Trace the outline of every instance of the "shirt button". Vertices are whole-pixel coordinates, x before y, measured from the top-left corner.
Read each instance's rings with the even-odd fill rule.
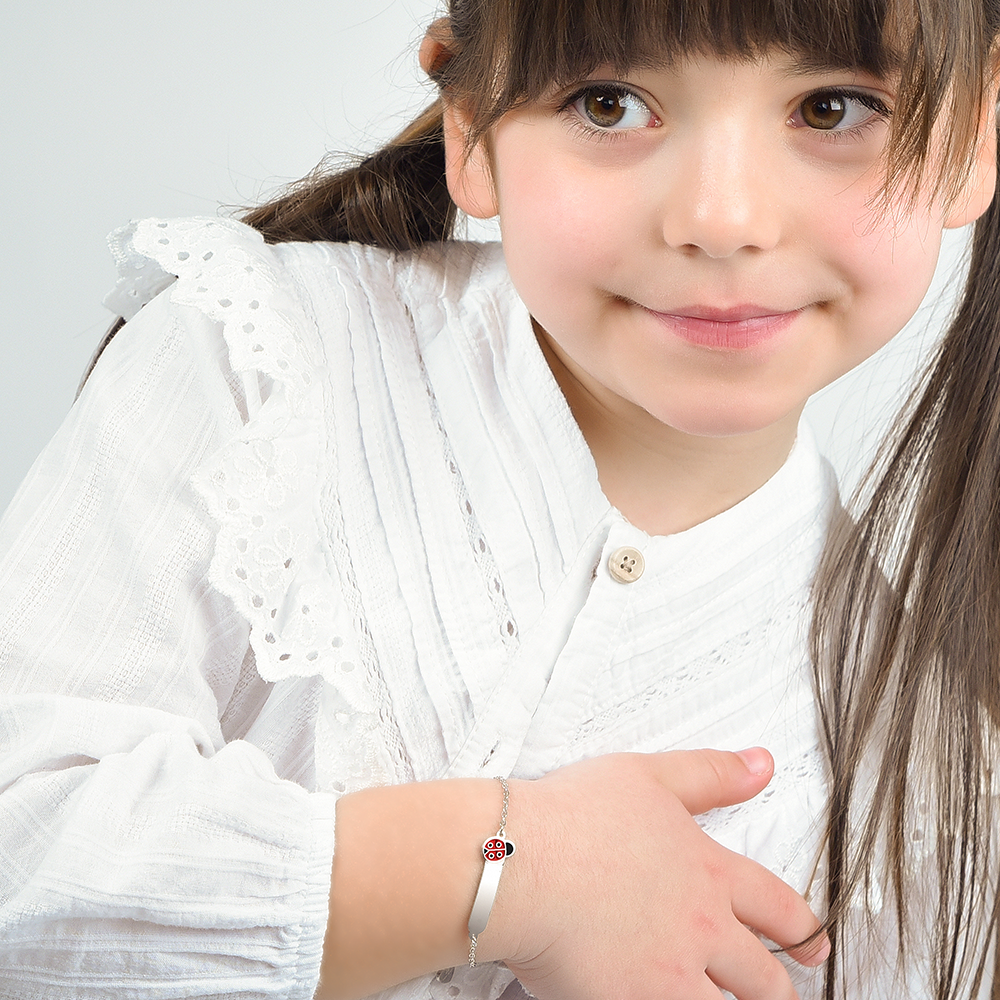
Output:
[[[644,558],[640,551],[632,547],[626,546],[615,550],[609,558],[609,570],[614,579],[621,583],[630,583],[636,581],[642,576],[644,569]]]

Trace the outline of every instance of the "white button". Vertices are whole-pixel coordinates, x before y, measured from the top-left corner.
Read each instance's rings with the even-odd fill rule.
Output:
[[[632,547],[626,546],[615,550],[609,558],[609,569],[614,579],[621,583],[630,583],[639,579],[644,571],[644,559],[640,551]]]

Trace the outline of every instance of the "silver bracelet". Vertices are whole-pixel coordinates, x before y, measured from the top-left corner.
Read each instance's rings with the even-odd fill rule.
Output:
[[[509,804],[509,788],[505,778],[498,777],[503,793],[503,803],[500,824],[496,835],[487,839],[482,846],[484,867],[468,924],[468,928],[470,939],[469,966],[475,969],[477,937],[486,928],[496,895],[502,870],[506,859],[515,853],[515,845],[506,839],[505,830]]]

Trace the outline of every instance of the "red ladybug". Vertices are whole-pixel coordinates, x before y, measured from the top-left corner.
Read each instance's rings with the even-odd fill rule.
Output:
[[[514,853],[514,844],[497,837],[487,839],[483,845],[483,856],[486,861],[501,862]]]

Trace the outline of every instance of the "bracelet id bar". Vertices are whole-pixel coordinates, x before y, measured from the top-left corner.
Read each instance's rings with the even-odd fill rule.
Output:
[[[497,835],[486,840],[482,848],[484,867],[468,924],[469,935],[473,938],[477,937],[486,928],[495,899],[504,863],[515,851],[515,844],[505,839],[502,829]]]
[[[476,968],[477,936],[486,928],[494,903],[504,863],[515,851],[514,844],[506,839],[506,826],[509,803],[509,788],[506,779],[498,776],[503,795],[503,803],[499,828],[496,835],[487,839],[482,846],[484,867],[468,924],[470,942],[469,967]]]

